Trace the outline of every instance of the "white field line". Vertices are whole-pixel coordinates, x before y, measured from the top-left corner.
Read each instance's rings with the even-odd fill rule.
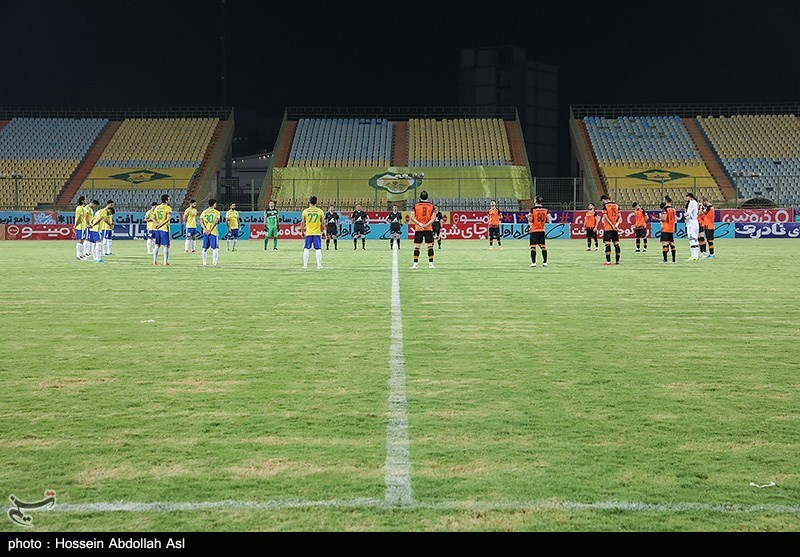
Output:
[[[437,501],[427,502],[413,501],[400,507],[387,500],[374,498],[358,499],[318,500],[287,499],[262,501],[248,501],[226,500],[210,502],[133,502],[77,503],[57,504],[49,509],[31,510],[27,512],[84,513],[127,512],[173,512],[215,509],[265,510],[307,509],[312,508],[365,509],[373,508],[392,509],[459,511],[481,510],[485,511],[609,511],[664,514],[671,513],[704,513],[717,514],[740,513],[800,514],[800,505],[709,503],[655,503],[619,501],[585,502],[543,500],[535,501]]]
[[[413,501],[411,483],[411,467],[409,453],[407,404],[405,389],[405,367],[398,262],[398,253],[394,249],[392,268],[390,354],[389,360],[390,368],[388,403],[388,418],[386,440],[385,483],[385,502],[391,505],[410,505]]]

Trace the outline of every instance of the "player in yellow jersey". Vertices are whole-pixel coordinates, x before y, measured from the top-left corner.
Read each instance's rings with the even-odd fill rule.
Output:
[[[207,266],[207,250],[212,249],[212,266],[217,267],[219,247],[218,240],[218,225],[220,221],[220,213],[216,208],[216,199],[209,199],[208,204],[208,208],[203,211],[200,216],[200,222],[203,234],[203,240],[201,256],[202,258],[202,266]]]
[[[102,252],[104,256],[109,255],[113,255],[112,251],[114,220],[115,209],[113,206],[108,209],[105,219],[101,225],[101,238]]]
[[[109,216],[114,204],[113,200],[109,200],[104,208],[95,212],[90,224],[89,239],[95,263],[104,263],[102,256],[102,241],[101,234]]]
[[[198,212],[196,206],[196,199],[191,199],[187,208],[184,212],[184,219],[186,228],[185,253],[189,253],[190,244],[191,242],[191,249],[192,253],[196,253],[197,222],[196,224]]]
[[[86,230],[84,218],[84,209],[86,202],[85,196],[80,196],[78,199],[75,211],[74,226],[76,245],[76,260],[82,260],[84,255],[83,248],[83,243],[85,230]]]
[[[91,223],[95,212],[99,206],[99,201],[95,199],[84,206],[83,211],[84,234],[83,247],[83,258],[88,260],[91,257],[93,257],[93,250],[90,238],[90,233]]]
[[[228,227],[228,233],[226,243],[226,249],[231,252],[231,240],[233,243],[232,251],[236,251],[239,234],[240,222],[240,217],[238,212],[236,209],[236,204],[232,203],[225,215],[225,221]]]
[[[146,242],[148,255],[152,255],[152,252],[155,246],[155,209],[159,203],[152,201],[150,210],[146,212],[144,221],[146,224]]]
[[[157,259],[160,248],[164,248],[164,266],[170,266],[168,259],[169,255],[170,239],[170,221],[172,210],[169,204],[171,197],[167,194],[162,194],[161,199],[162,203],[155,208],[155,247],[153,251],[153,265],[158,266]]]
[[[309,207],[302,212],[301,221],[301,232],[305,239],[303,255],[303,268],[306,269],[309,257],[309,251],[312,246],[314,247],[318,269],[323,269],[322,264],[322,238],[324,234],[322,226],[325,216],[324,212],[316,206],[317,200],[317,196],[311,196],[309,200]]]

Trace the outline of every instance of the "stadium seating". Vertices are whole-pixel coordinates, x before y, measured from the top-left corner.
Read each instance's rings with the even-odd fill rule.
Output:
[[[163,193],[169,193],[172,197],[172,204],[177,207],[183,204],[191,178],[199,167],[213,136],[218,120],[214,118],[139,118],[124,120],[99,158],[90,175],[73,197],[74,204],[80,196],[101,199],[113,199],[121,206],[129,208],[145,208]],[[130,172],[133,176],[129,178],[118,178]],[[152,180],[145,180],[147,174],[153,175]]]
[[[722,163],[724,169],[737,189],[739,198],[765,197],[780,203],[793,203],[800,198],[800,121],[795,115],[736,115],[728,117],[697,117],[698,122]]]
[[[409,167],[415,168],[424,167],[499,166],[511,164],[512,159],[508,136],[503,120],[495,118],[471,118],[438,120],[432,119],[410,119],[408,129],[408,153]]]
[[[670,195],[674,200],[683,199],[687,191],[694,191],[698,197],[705,196],[717,203],[723,201],[723,195],[702,159],[698,149],[680,118],[676,116],[654,116],[609,118],[592,116],[583,119],[603,177],[609,191],[623,205],[636,201],[651,206],[658,206],[664,195]]]
[[[23,209],[34,209],[38,203],[51,203],[82,160],[108,121],[103,119],[37,118],[14,118],[0,130],[0,206],[16,206],[16,184],[11,175],[20,174],[25,178],[19,181],[19,206]]]
[[[388,167],[391,161],[392,139],[392,125],[388,120],[375,118],[367,119],[332,119],[311,118],[299,120],[294,136],[289,154],[288,167]]]

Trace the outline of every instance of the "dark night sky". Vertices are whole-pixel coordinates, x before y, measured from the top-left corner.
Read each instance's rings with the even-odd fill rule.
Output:
[[[366,3],[288,0],[279,3],[226,0],[229,103],[240,109],[251,109],[267,121],[260,143],[271,148],[277,123],[286,105],[420,106],[456,105],[459,47],[517,43],[528,48],[528,58],[558,65],[564,120],[561,136],[566,136],[566,113],[570,103],[612,103],[790,101],[797,99],[800,80],[800,2],[715,1],[675,2],[529,1],[525,3],[416,1]],[[218,0],[105,0],[0,0],[3,48],[0,57],[0,106],[181,106],[221,104]]]

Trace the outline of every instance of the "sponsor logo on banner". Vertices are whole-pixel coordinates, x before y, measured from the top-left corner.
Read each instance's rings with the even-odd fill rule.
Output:
[[[74,235],[72,226],[64,225],[12,225],[6,225],[6,240],[59,240],[72,239]]]
[[[146,169],[137,170],[110,175],[109,178],[117,179],[136,185],[172,177],[170,175],[155,171]]]
[[[58,224],[58,212],[45,212],[35,211],[31,213],[33,224],[54,224],[52,225]]]
[[[735,223],[735,238],[749,238],[753,239],[760,238],[796,238],[800,237],[800,223],[792,222],[787,223]]]
[[[476,222],[466,223],[454,222],[449,225],[442,228],[445,238],[450,239],[488,239],[488,225]],[[501,237],[505,239],[529,239],[529,225],[527,224],[501,224]],[[570,239],[570,224],[557,223],[546,225],[546,239]],[[413,239],[414,236],[413,229],[409,227],[408,239]]]
[[[422,175],[418,174],[410,174],[402,173],[387,172],[378,174],[369,179],[369,184],[373,189],[386,191],[391,194],[402,194],[410,190],[418,188],[422,182]]]
[[[787,209],[723,209],[718,211],[718,220],[727,223],[747,222],[754,223],[787,223],[793,221],[793,209]]]
[[[280,239],[302,239],[300,223],[288,224],[280,223],[278,232]],[[263,240],[265,237],[265,229],[263,224],[253,224],[249,226],[249,238],[255,240]]]
[[[651,169],[626,175],[626,177],[648,181],[660,184],[687,177],[690,175],[679,172],[660,169]]]
[[[123,224],[115,223],[113,235],[114,240],[123,240],[146,239],[146,224]]]

